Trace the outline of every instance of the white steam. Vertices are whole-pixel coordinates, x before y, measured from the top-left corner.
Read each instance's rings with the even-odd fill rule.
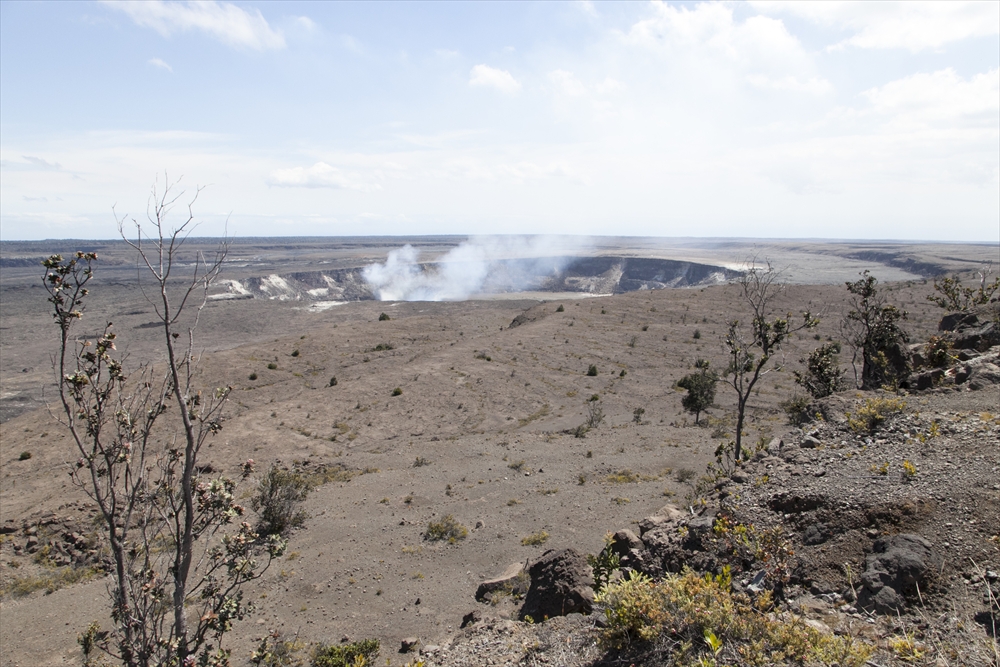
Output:
[[[539,286],[547,279],[559,274],[573,255],[586,251],[589,244],[579,237],[554,237],[548,236],[506,237],[477,237],[462,243],[431,265],[420,266],[419,251],[409,245],[389,253],[385,263],[366,266],[362,273],[377,298],[384,301],[431,301],[464,300],[475,294],[523,291]]]

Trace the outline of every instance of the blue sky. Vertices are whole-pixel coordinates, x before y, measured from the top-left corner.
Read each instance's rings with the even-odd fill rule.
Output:
[[[428,3],[22,2],[0,1],[0,239],[109,238],[117,233],[112,211],[142,218],[152,183],[181,176],[188,197],[204,185],[195,208],[204,236],[228,232],[240,236],[541,233],[630,235],[929,239],[1000,242],[1000,3],[589,3]]]

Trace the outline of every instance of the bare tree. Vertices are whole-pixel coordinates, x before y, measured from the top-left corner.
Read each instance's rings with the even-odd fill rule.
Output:
[[[750,321],[748,333],[738,320],[731,320],[725,341],[729,354],[729,364],[726,370],[727,383],[737,392],[737,417],[734,456],[736,463],[742,459],[742,437],[747,405],[751,393],[761,378],[772,370],[765,368],[790,335],[798,331],[815,327],[820,321],[808,312],[802,313],[802,322],[790,325],[791,313],[782,318],[773,316],[776,298],[784,291],[785,285],[779,281],[780,272],[774,269],[769,261],[764,262],[765,266],[758,266],[758,258],[752,257],[746,263],[746,269],[738,281],[744,302],[749,307]]]
[[[199,254],[190,261],[190,274],[178,277],[184,241],[196,225],[190,202],[186,221],[170,231],[165,220],[179,197],[168,183],[162,193],[153,188],[148,215],[151,237],[135,220],[135,240],[125,237],[126,218],[118,219],[119,232],[136,252],[141,274],[151,278],[151,289],[143,289],[163,328],[166,362],[159,364],[146,363],[127,373],[109,321],[94,342],[74,338],[73,327],[82,317],[97,254],[79,252],[68,261],[56,254],[44,261],[46,286],[60,332],[59,349],[55,362],[64,422],[80,455],[72,478],[99,507],[114,570],[110,586],[112,629],[104,632],[94,623],[80,638],[87,664],[94,664],[99,649],[130,667],[157,665],[228,665],[229,652],[221,647],[222,637],[252,606],[243,600],[242,586],[260,575],[285,546],[277,536],[262,540],[245,520],[229,535],[220,532],[246,512],[235,500],[236,480],[223,476],[208,479],[199,472],[198,457],[206,441],[221,430],[229,386],[200,391],[194,384],[195,358],[194,333],[211,284],[221,270],[228,249],[224,242],[210,261]],[[239,471],[244,479],[252,472],[252,460]]]

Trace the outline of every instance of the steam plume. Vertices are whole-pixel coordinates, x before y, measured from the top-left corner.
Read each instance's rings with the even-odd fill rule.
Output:
[[[534,236],[530,237],[491,237],[472,238],[451,250],[433,265],[420,265],[418,250],[409,245],[389,253],[385,263],[366,266],[362,274],[380,301],[429,301],[464,300],[477,293],[522,291],[540,285],[545,279],[557,275],[575,255],[586,250],[590,243],[579,237]]]

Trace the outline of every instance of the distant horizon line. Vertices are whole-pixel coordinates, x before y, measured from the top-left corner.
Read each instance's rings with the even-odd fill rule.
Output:
[[[506,237],[517,238],[540,237],[555,237],[611,239],[659,240],[717,242],[749,241],[780,242],[804,242],[842,244],[852,243],[861,244],[891,243],[896,244],[1000,245],[1000,240],[977,241],[926,239],[800,237],[732,236],[670,236],[547,233],[543,234],[404,234],[351,235],[253,236],[187,236],[191,242],[209,242],[226,240],[237,243],[245,243],[265,241],[289,241],[347,239],[368,240],[392,240],[396,242],[406,239],[447,239],[466,240],[475,238]],[[112,244],[126,242],[121,238],[84,238],[66,237],[60,238],[26,239],[0,239],[0,244],[33,244],[63,242],[95,243]]]

